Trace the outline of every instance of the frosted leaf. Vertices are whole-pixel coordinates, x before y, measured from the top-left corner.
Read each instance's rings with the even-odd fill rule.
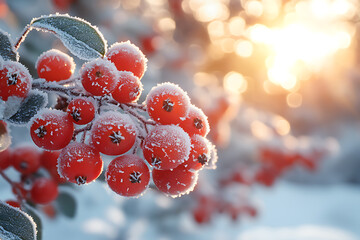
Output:
[[[23,100],[24,99],[16,96],[10,96],[7,101],[2,101],[0,98],[0,119],[7,119],[14,115],[19,109]]]
[[[10,146],[11,142],[11,135],[9,133],[5,123],[2,121],[0,121],[0,152],[5,150]]]
[[[0,54],[3,59],[6,60],[18,61],[19,57],[17,51],[16,51],[11,43],[9,34],[1,30],[0,31]]]
[[[8,238],[11,239],[34,240],[36,239],[36,225],[32,218],[27,214],[23,212],[16,208],[12,207],[7,204],[0,202],[0,236],[6,234],[10,236],[16,235],[19,238]],[[14,235],[7,234],[11,233]]]
[[[56,14],[41,17],[33,19],[30,24],[30,27],[38,30],[42,30],[51,32],[55,34],[72,53],[82,59],[87,60],[93,59],[104,56],[106,52],[107,47],[107,43],[102,34],[97,28],[86,21],[82,19],[76,17],[72,17],[66,14]]]
[[[0,226],[0,239],[5,240],[21,240],[21,238],[20,238],[14,234],[5,230],[4,228]]]
[[[28,123],[33,116],[35,116],[38,111],[43,108],[47,105],[48,99],[47,94],[44,93],[38,90],[30,90],[29,94],[25,100],[22,103],[20,107],[16,113],[10,118],[9,117],[8,121],[15,124],[24,124]]]

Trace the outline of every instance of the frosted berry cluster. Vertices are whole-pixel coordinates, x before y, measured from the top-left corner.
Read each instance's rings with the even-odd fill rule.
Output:
[[[105,56],[82,64],[76,76],[74,72],[76,67],[73,59],[65,53],[52,49],[40,55],[35,65],[39,79],[33,80],[25,67],[16,62],[5,61],[1,71],[1,86],[0,97],[5,101],[12,96],[25,98],[31,87],[44,91],[58,93],[58,102],[55,107],[41,109],[29,122],[31,138],[38,147],[45,150],[43,154],[49,159],[40,161],[37,152],[28,148],[21,158],[16,158],[17,150],[12,158],[12,166],[24,175],[34,174],[41,164],[46,165],[52,179],[62,182],[66,181],[80,185],[92,182],[98,178],[103,171],[104,166],[102,155],[116,156],[108,165],[105,174],[106,183],[116,193],[123,196],[139,196],[149,187],[151,180],[158,190],[170,196],[175,197],[190,192],[196,184],[198,173],[209,161],[212,149],[211,143],[206,139],[209,129],[207,118],[202,110],[192,105],[186,92],[177,85],[168,82],[157,85],[150,90],[143,105],[137,102],[143,90],[141,79],[146,70],[147,60],[139,48],[129,42],[114,43],[108,50]],[[35,197],[43,191],[35,186],[53,186],[42,177],[33,181],[34,187],[32,200],[36,203],[43,203],[49,201],[39,200]],[[56,198],[54,189],[50,199]]]

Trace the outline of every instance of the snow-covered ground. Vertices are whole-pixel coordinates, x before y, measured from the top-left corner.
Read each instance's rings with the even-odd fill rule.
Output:
[[[294,184],[280,180],[273,188],[269,189],[261,187],[256,187],[254,193],[261,206],[259,218],[253,220],[242,219],[234,223],[225,215],[215,216],[210,224],[201,226],[197,225],[187,211],[174,214],[168,216],[160,214],[153,218],[149,211],[153,210],[164,211],[176,201],[149,190],[139,199],[127,199],[115,196],[103,183],[97,182],[77,189],[75,196],[78,202],[77,216],[73,219],[60,216],[53,221],[43,216],[44,222],[44,240],[70,239],[85,239],[89,240],[108,239],[208,239],[271,240],[360,240],[360,190],[358,186],[341,184],[328,186],[320,185],[315,186]],[[0,181],[0,196],[7,197],[11,196],[4,181]],[[137,206],[138,210],[143,208],[143,216],[136,214],[128,214],[132,206]]]

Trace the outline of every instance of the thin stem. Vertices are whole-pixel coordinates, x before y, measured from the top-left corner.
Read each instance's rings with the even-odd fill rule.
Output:
[[[19,203],[23,203],[26,201],[23,198],[23,196],[20,189],[19,188],[3,171],[4,170],[0,169],[0,174],[4,179],[7,183],[8,182],[15,191],[16,194],[15,194]]]
[[[20,37],[17,41],[15,45],[14,46],[15,49],[17,50],[20,46],[21,44],[25,39],[27,35],[32,29],[30,26],[31,25],[27,25],[23,31],[22,35]]]

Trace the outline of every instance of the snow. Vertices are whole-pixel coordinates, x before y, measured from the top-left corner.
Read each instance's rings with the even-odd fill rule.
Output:
[[[303,239],[310,240],[357,240],[358,238],[351,234],[341,230],[334,228],[318,226],[308,225],[302,225],[302,226],[291,228],[279,228],[261,227],[250,230],[245,232],[238,237],[237,240],[305,240]]]

